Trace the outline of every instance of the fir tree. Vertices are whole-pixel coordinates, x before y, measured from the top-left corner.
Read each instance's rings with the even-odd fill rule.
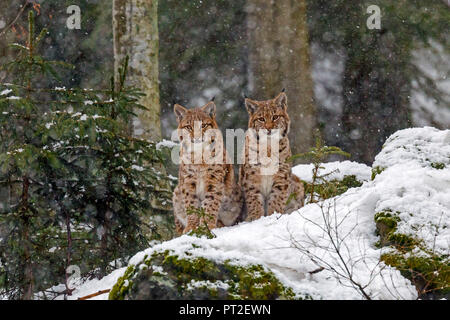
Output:
[[[163,156],[154,143],[128,135],[127,125],[135,110],[144,108],[136,102],[143,95],[138,89],[125,87],[127,60],[119,70],[120,80],[116,86],[112,76],[110,89],[98,90],[71,88],[40,88],[39,83],[45,77],[58,78],[57,67],[65,64],[46,60],[38,54],[37,48],[47,31],[43,29],[39,36],[34,36],[34,17],[31,11],[29,17],[29,35],[27,43],[11,45],[19,52],[15,61],[7,65],[7,70],[15,80],[7,84],[0,84],[0,194],[7,198],[0,207],[0,284],[8,297],[18,299],[33,299],[38,291],[46,295],[45,290],[59,283],[66,283],[65,293],[70,294],[71,290],[66,272],[67,266],[78,265],[85,276],[102,276],[128,259],[134,253],[147,246],[150,239],[160,237],[158,227],[154,225],[149,226],[153,232],[147,238],[143,232],[143,217],[161,212],[161,206],[170,206],[171,187],[170,180],[156,169],[163,166]]]

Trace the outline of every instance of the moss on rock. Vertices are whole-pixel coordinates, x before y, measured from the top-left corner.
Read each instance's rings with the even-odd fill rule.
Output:
[[[399,270],[403,276],[410,280],[416,287],[420,298],[425,299],[429,299],[450,298],[450,261],[448,256],[444,256],[438,255],[427,248],[420,239],[416,239],[410,235],[403,234],[398,232],[397,226],[400,221],[399,212],[393,212],[389,209],[376,213],[374,219],[376,223],[377,232],[380,237],[379,246],[391,246],[394,250],[381,256],[381,260],[386,264]]]
[[[379,166],[375,166],[377,167],[372,168],[372,173],[371,178],[372,182],[378,174],[382,173],[382,172],[386,169]]]
[[[418,291],[420,299],[433,299],[450,298],[450,265],[448,257],[444,257],[434,254],[422,255],[424,254],[414,254],[410,252],[402,253],[398,251],[396,252],[382,255],[381,260],[388,265],[394,267],[400,271],[402,275],[412,281],[415,285]]]
[[[119,278],[110,293],[109,299],[118,300],[128,299],[133,300],[178,299],[251,299],[255,300],[276,299],[294,299],[295,295],[291,288],[287,288],[277,279],[273,273],[260,265],[238,266],[229,261],[219,263],[200,257],[181,258],[168,251],[155,253],[149,258],[145,258],[139,266],[128,268],[123,277]]]
[[[447,166],[443,163],[431,163],[431,167],[435,168],[436,169],[441,170],[445,168]]]

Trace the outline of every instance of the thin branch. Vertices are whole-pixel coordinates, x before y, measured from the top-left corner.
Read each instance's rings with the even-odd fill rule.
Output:
[[[25,4],[22,7],[17,15],[13,21],[0,32],[0,37],[4,35],[17,21],[21,16],[25,10],[28,6],[30,4],[32,4],[31,0],[26,0]]]
[[[78,298],[78,300],[86,300],[96,296],[110,292],[110,289],[105,289],[107,290],[102,290],[92,294],[82,297]]]

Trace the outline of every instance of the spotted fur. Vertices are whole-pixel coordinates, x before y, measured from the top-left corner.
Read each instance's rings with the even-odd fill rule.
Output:
[[[291,169],[291,163],[287,160],[291,155],[288,136],[290,125],[290,120],[287,110],[287,96],[283,91],[276,98],[265,101],[257,101],[246,98],[245,103],[249,116],[248,129],[254,129],[256,136],[252,141],[247,135],[246,139],[244,155],[244,162],[240,168],[240,184],[243,190],[245,199],[246,211],[242,219],[250,221],[273,214],[274,212],[283,213],[289,213],[303,206],[304,200],[304,188],[299,178],[292,174]],[[249,152],[258,150],[261,145],[261,132],[271,139],[278,139],[279,147],[279,155],[278,170],[271,175],[263,174],[261,170],[266,166],[259,161],[253,164],[249,159]],[[271,149],[269,144],[268,149],[268,155],[270,158]]]
[[[179,169],[179,183],[174,192],[173,197],[174,211],[176,228],[178,233],[186,233],[207,222],[209,229],[217,227],[234,225],[241,213],[243,202],[242,193],[235,181],[233,167],[227,159],[226,148],[222,148],[222,162],[209,164],[202,158],[200,163],[186,164],[181,161]],[[208,142],[206,133],[208,129],[220,129],[215,119],[216,107],[213,101],[204,106],[188,110],[180,105],[176,104],[174,110],[178,123],[178,129],[181,142],[180,158],[193,151],[188,148],[185,139],[190,139],[197,142],[202,141],[202,148],[208,148],[214,156],[216,151],[216,139],[222,139],[222,135],[211,138]],[[211,219],[202,220],[196,215],[187,215],[186,209],[191,208],[203,208]],[[181,130],[188,132],[188,136],[182,137]]]

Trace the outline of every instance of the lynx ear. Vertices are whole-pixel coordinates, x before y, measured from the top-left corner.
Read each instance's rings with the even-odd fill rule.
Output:
[[[182,106],[178,104],[175,104],[174,107],[174,112],[176,116],[178,122],[180,122],[183,118],[185,115],[187,111],[187,109]]]
[[[245,98],[245,105],[249,114],[251,115],[255,113],[258,108],[258,106],[255,102],[248,98]]]
[[[283,88],[283,90],[275,99],[276,105],[281,108],[286,109],[287,109],[287,97]]]
[[[216,114],[216,106],[214,102],[212,101],[209,102],[209,103],[202,107],[202,110],[206,113],[212,118],[215,118]]]

